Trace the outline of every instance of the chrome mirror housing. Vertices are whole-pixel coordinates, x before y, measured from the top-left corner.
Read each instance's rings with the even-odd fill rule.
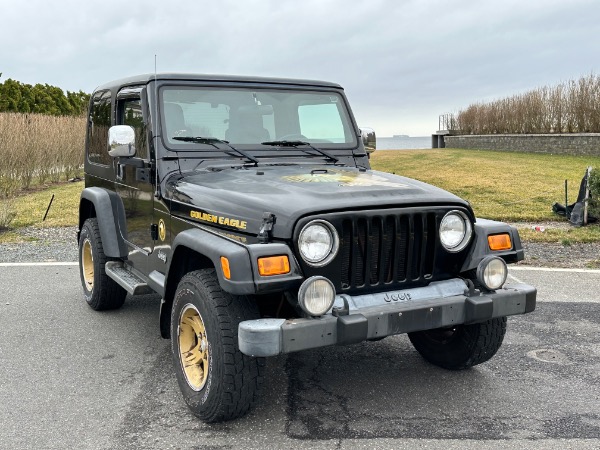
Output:
[[[370,128],[360,128],[362,141],[366,152],[368,155],[376,150],[376,135],[374,130]]]
[[[135,133],[133,127],[126,125],[118,125],[110,127],[108,135],[109,155],[113,157],[131,157],[135,155]]]

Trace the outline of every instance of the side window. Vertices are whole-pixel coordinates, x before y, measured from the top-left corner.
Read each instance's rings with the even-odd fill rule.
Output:
[[[128,99],[119,101],[119,124],[132,126],[134,128],[136,141],[135,144],[136,152],[135,156],[139,158],[148,159],[148,153],[146,135],[146,129],[143,118],[141,100],[137,98]]]
[[[110,165],[111,159],[108,153],[108,133],[111,123],[111,95],[109,91],[95,93],[92,102],[92,106],[89,118],[88,135],[88,158],[90,162],[103,165]]]
[[[344,129],[338,108],[336,103],[323,103],[321,104],[307,104],[298,106],[298,114],[301,134],[310,139],[314,139],[334,143],[343,143],[346,141]]]

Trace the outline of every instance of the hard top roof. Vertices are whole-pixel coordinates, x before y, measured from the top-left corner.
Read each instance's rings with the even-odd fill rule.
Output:
[[[343,88],[335,83],[313,80],[283,78],[263,77],[232,75],[202,74],[170,73],[149,73],[115,80],[101,85],[94,90],[100,90],[116,88],[124,86],[143,85],[148,83],[156,78],[159,81],[188,81],[211,82],[237,83],[263,85],[271,85],[275,84],[303,86],[328,87],[339,89]]]

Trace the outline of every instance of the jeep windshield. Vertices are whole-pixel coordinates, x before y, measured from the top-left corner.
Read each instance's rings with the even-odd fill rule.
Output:
[[[337,93],[294,89],[221,88],[185,86],[165,86],[160,91],[162,134],[165,145],[172,150],[180,151],[215,150],[211,142],[226,141],[237,148],[269,150],[282,149],[275,146],[261,144],[276,141],[301,141],[317,147],[336,149],[357,147],[357,139],[343,97]],[[222,150],[231,150],[225,144]],[[287,151],[293,150],[288,146]]]

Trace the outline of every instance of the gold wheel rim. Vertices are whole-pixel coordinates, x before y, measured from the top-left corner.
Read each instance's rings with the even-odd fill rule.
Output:
[[[205,385],[208,378],[209,364],[209,348],[204,324],[199,312],[195,306],[191,304],[187,304],[180,315],[178,331],[178,341],[181,365],[188,385],[195,391],[201,390]]]
[[[91,243],[89,239],[85,239],[84,243],[83,243],[81,252],[82,268],[84,282],[88,290],[92,291],[94,283],[94,275],[93,256]]]

